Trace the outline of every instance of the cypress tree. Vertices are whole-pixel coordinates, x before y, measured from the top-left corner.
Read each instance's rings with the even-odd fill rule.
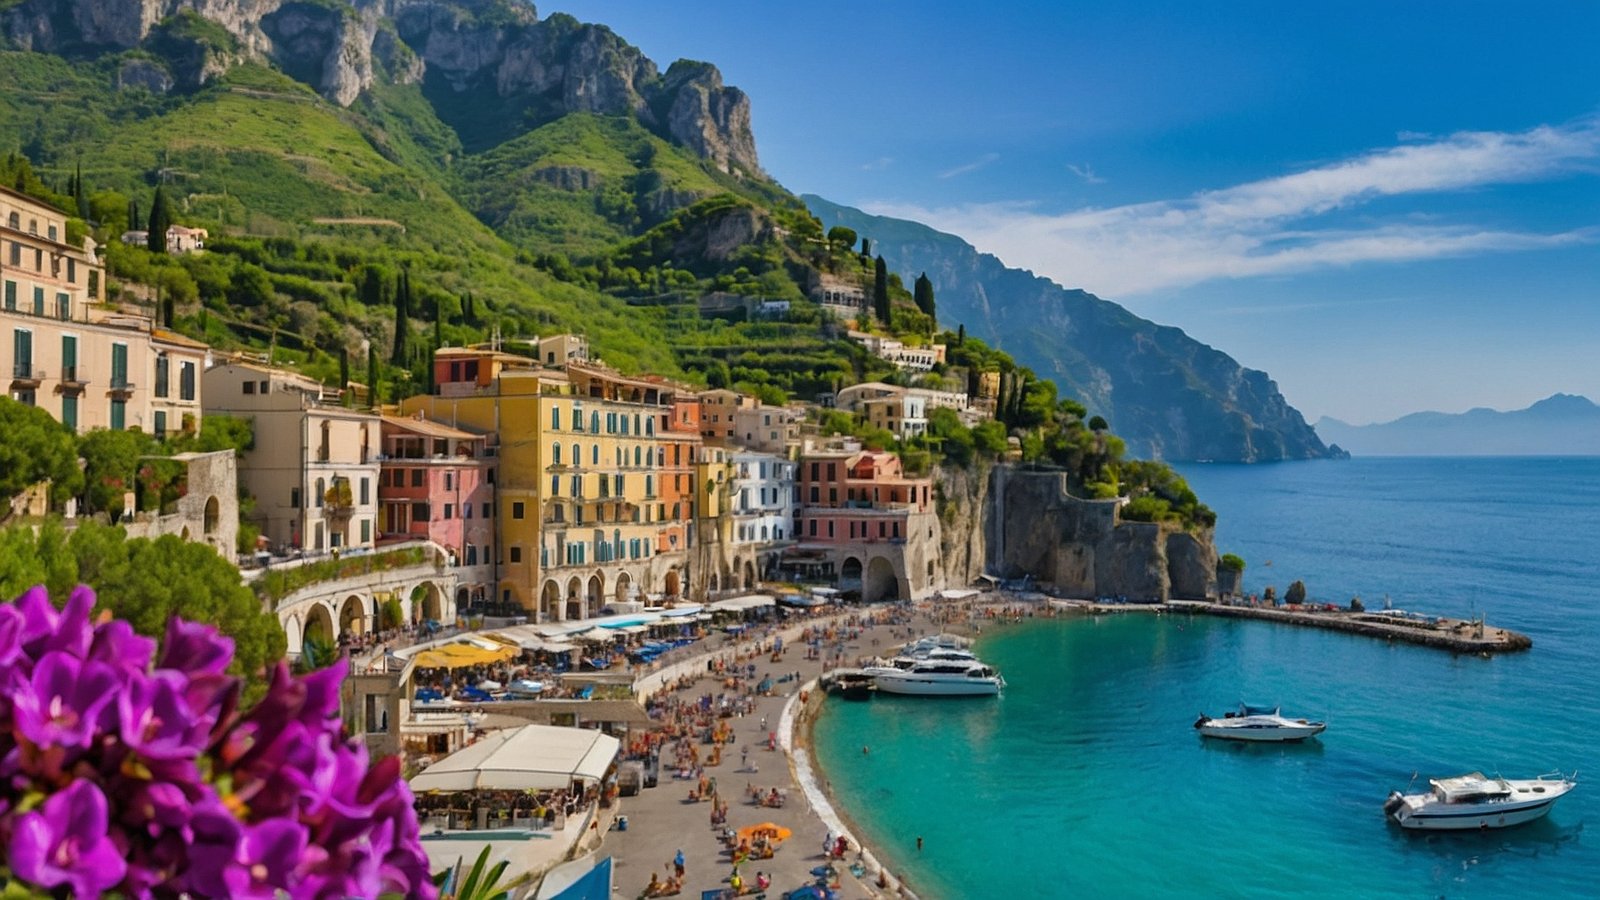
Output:
[[[919,275],[914,284],[914,299],[918,309],[936,321],[934,289],[930,280],[924,272]]]
[[[444,315],[441,295],[435,294],[433,301],[433,325],[434,349],[436,350],[444,345],[442,330]]]
[[[475,328],[479,325],[475,305],[475,300],[472,294],[469,292],[464,294],[461,301],[462,311],[462,321],[466,326]]]
[[[368,391],[368,407],[376,406],[379,375],[379,369],[378,354],[375,343],[368,341],[367,371],[366,375]]]
[[[890,322],[891,308],[888,290],[886,263],[881,255],[875,258],[874,271],[873,304],[876,316],[886,325]]]
[[[408,270],[402,270],[399,276],[399,281],[394,303],[395,309],[395,332],[391,363],[397,366],[406,366],[409,361],[409,310],[411,295]]]
[[[77,164],[73,182],[73,195],[76,201],[79,217],[87,221],[90,217],[90,208],[81,173],[81,163]]]
[[[958,331],[956,345],[959,347],[964,345],[965,335],[965,328],[964,323],[958,326]]]
[[[166,240],[167,229],[173,224],[170,206],[162,187],[158,185],[152,200],[152,207],[147,226],[147,246],[153,253],[167,253]]]
[[[161,319],[164,327],[171,329],[175,318],[175,300],[169,293],[161,299]]]
[[[128,206],[128,218],[127,225],[128,229],[136,229],[139,225],[141,221],[139,205],[137,199],[130,198]]]
[[[339,352],[340,390],[342,400],[345,406],[351,405],[350,378],[350,366],[347,348],[340,346]]]
[[[870,239],[863,237],[861,240],[861,248],[860,255],[864,257],[871,257],[870,244]]]

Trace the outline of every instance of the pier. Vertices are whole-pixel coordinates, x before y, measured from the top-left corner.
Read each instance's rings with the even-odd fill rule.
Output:
[[[1461,653],[1485,654],[1523,651],[1532,648],[1532,640],[1527,635],[1487,625],[1481,621],[1436,617],[1422,618],[1390,615],[1377,611],[1360,612],[1338,609],[1241,606],[1202,601],[1171,601],[1164,608],[1225,617],[1257,619],[1344,632],[1416,644]]]

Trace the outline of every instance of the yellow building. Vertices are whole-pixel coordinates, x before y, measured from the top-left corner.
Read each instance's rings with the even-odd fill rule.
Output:
[[[407,398],[399,407],[404,416],[419,413],[445,424],[498,435],[494,509],[499,535],[497,554],[499,606],[525,609],[539,621],[565,621],[595,616],[607,603],[687,593],[689,548],[693,541],[694,449],[700,442],[697,423],[685,426],[675,418],[687,389],[661,381],[629,378],[599,366],[567,361],[565,373],[539,367],[534,361],[491,350],[447,348],[438,352],[435,364],[437,394]],[[671,500],[679,489],[688,497]]]

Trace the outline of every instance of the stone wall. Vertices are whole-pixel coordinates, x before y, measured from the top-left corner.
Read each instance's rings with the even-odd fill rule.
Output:
[[[989,533],[987,560],[990,573],[1008,579],[1029,576],[1066,596],[1085,598],[1118,597],[1137,602],[1157,602],[1177,598],[1203,598],[1216,596],[1216,555],[1209,530],[1192,534],[1152,523],[1120,521],[1117,500],[1087,500],[1070,495],[1065,473],[998,466],[990,476]]]
[[[185,463],[186,494],[178,499],[175,512],[165,515],[137,514],[132,521],[123,523],[128,537],[153,538],[169,534],[191,541],[206,543],[231,563],[236,561],[239,520],[237,458],[232,450],[182,454],[172,458]]]

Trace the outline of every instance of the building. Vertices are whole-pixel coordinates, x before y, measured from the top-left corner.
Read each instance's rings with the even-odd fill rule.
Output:
[[[200,252],[204,250],[208,234],[206,229],[185,227],[180,225],[170,225],[166,233],[165,251],[171,254]],[[119,239],[124,245],[148,246],[148,230],[130,230],[124,232]]]
[[[787,455],[790,448],[798,443],[801,426],[806,416],[803,406],[791,406],[781,407],[764,404],[755,405],[735,410],[732,443],[741,448],[769,454]]]
[[[196,429],[202,407],[201,378],[209,349],[205,345],[156,327],[148,317],[100,309],[104,268],[89,237],[78,247],[66,243],[66,214],[23,195],[0,187],[0,332],[0,377],[6,377],[10,398],[43,408],[79,434],[95,428],[138,429],[160,436],[170,431]]]
[[[897,454],[858,449],[848,445],[842,448],[802,449],[797,469],[796,545],[785,550],[781,567],[805,578],[832,580],[841,591],[858,591],[864,600],[912,599],[926,596],[941,587],[936,562],[939,551],[939,523],[933,502],[932,479],[906,477]]]
[[[448,362],[435,395],[407,398],[400,407],[403,416],[423,411],[429,419],[452,427],[497,434],[495,498],[499,608],[523,611],[540,621],[569,621],[598,616],[607,604],[648,598],[681,598],[690,593],[690,556],[698,507],[695,467],[702,441],[698,401],[690,389],[657,379],[633,378],[595,364],[572,362],[559,372],[522,359],[520,366],[495,351],[452,348],[437,357]]]
[[[866,382],[844,388],[837,392],[835,403],[838,409],[859,414],[873,427],[888,430],[903,439],[927,433],[928,392],[877,382]]]
[[[811,299],[821,305],[824,309],[848,319],[867,316],[869,308],[867,291],[858,283],[822,275],[811,289],[809,293]]]
[[[729,494],[730,541],[737,571],[742,574],[743,564],[749,560],[752,570],[763,575],[775,575],[782,549],[795,541],[796,463],[779,454],[742,450],[731,455]]]
[[[458,606],[481,605],[493,596],[495,587],[494,462],[489,454],[488,437],[450,427],[416,415],[404,417],[385,415],[381,417],[382,449],[378,487],[380,536],[385,539],[402,537],[432,541],[446,550],[456,569]]]
[[[263,536],[278,548],[298,548],[313,554],[349,547],[373,548],[377,534],[379,459],[381,424],[379,417],[325,402],[321,384],[295,373],[237,361],[205,370],[205,411],[253,420],[254,443],[240,464],[240,481],[256,500],[255,517]]]
[[[707,442],[725,445],[732,441],[735,433],[735,413],[741,409],[754,408],[760,404],[756,399],[733,390],[722,388],[698,392],[702,438]]]
[[[168,534],[210,546],[229,562],[236,562],[239,522],[237,455],[231,449],[204,453],[184,453],[158,459],[183,466],[182,492],[169,511],[132,511],[122,524],[128,537],[153,538]]]
[[[538,339],[533,342],[537,348],[537,358],[543,365],[559,368],[571,363],[580,363],[587,362],[589,358],[589,346],[586,338],[569,334],[561,334]]]
[[[931,344],[927,346],[914,346],[906,344],[899,339],[856,331],[850,331],[847,336],[866,347],[872,353],[904,370],[925,372],[942,363],[946,361],[946,346],[942,344]]]

